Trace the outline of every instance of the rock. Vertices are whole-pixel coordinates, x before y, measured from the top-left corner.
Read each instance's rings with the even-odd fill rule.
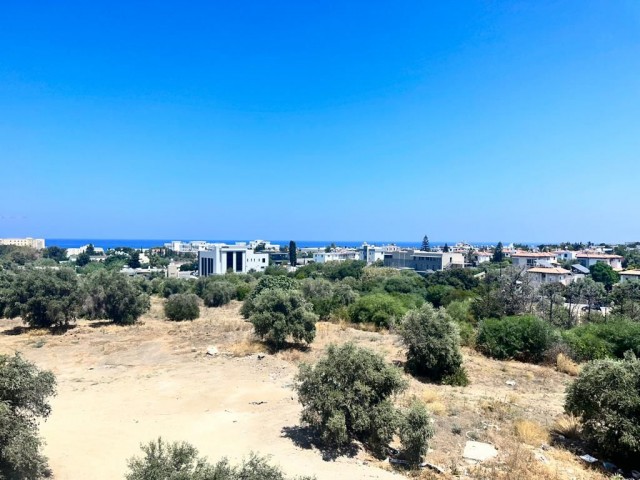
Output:
[[[265,356],[265,354],[257,354],[257,358],[258,360],[262,360]]]
[[[508,380],[504,383],[506,383],[506,385],[511,386],[516,386],[516,382],[513,380]]]
[[[215,346],[209,346],[207,349],[206,354],[212,356],[216,356],[218,353],[218,348]]]
[[[481,462],[485,461],[496,456],[498,452],[493,445],[486,443],[474,441],[467,441],[463,453],[463,458],[474,461]]]
[[[598,459],[588,454],[586,454],[579,457],[579,458],[586,462],[590,464],[592,464],[598,461]]]

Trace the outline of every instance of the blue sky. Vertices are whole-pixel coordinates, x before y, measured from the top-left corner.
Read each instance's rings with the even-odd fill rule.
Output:
[[[284,2],[27,2],[10,1],[0,4],[0,236],[23,235],[72,238],[181,238],[362,239],[413,240],[427,233],[433,240],[586,241],[640,241],[640,3],[633,1],[484,1],[472,2]]]

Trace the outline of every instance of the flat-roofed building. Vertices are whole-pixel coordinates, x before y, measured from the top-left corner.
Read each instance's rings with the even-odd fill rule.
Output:
[[[245,245],[212,244],[207,251],[199,251],[198,256],[199,276],[221,275],[228,272],[245,273],[252,271],[260,272],[265,270],[269,264],[269,253],[256,253],[251,249]]]
[[[340,250],[328,252],[317,252],[313,254],[313,258],[314,262],[319,263],[333,262],[334,261],[340,262],[348,260],[360,260],[360,253],[356,250],[344,250]]]
[[[630,281],[637,280],[635,281],[640,281],[640,270],[627,270],[625,271],[619,272],[620,278],[620,282]]]
[[[519,251],[511,255],[513,265],[522,268],[531,268],[537,266],[544,266],[548,267],[557,262],[557,257],[555,253],[547,252],[525,252]]]
[[[534,267],[527,270],[526,274],[530,277],[533,284],[538,286],[549,283],[560,283],[564,285],[570,284],[574,279],[570,271],[559,267]]]
[[[25,238],[0,238],[0,245],[16,246],[23,247],[27,247],[35,249],[40,250],[45,248],[45,240],[36,238],[27,237]]]
[[[464,254],[457,252],[426,252],[417,250],[409,251],[401,251],[386,253],[384,256],[384,266],[387,267],[402,269],[412,269],[419,272],[438,271],[453,268],[464,268]]]
[[[624,258],[622,256],[610,254],[598,253],[585,253],[587,252],[577,254],[576,259],[585,267],[589,268],[599,262],[609,264],[614,270],[618,271],[622,270],[622,262]]]

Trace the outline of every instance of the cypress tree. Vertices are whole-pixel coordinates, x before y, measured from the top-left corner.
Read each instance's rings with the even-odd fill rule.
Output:
[[[297,265],[297,246],[295,241],[291,240],[289,244],[289,261],[291,266],[294,267]]]

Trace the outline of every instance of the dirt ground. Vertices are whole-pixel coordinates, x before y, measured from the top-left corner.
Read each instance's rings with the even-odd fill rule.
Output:
[[[314,362],[329,343],[352,341],[383,353],[391,361],[405,361],[401,346],[396,335],[357,330],[345,325],[319,322],[316,340],[308,351],[288,350],[272,355],[251,336],[252,327],[239,316],[239,303],[216,309],[203,309],[203,317],[193,322],[178,323],[165,321],[159,300],[154,300],[151,311],[136,326],[120,327],[99,322],[78,321],[77,326],[60,335],[23,329],[19,320],[0,320],[0,353],[9,354],[18,351],[41,368],[53,370],[58,381],[58,394],[52,401],[52,415],[40,426],[55,480],[124,478],[128,458],[139,453],[139,444],[157,438],[189,441],[213,462],[224,456],[237,461],[253,451],[268,456],[289,475],[315,474],[318,479],[379,479],[406,478],[402,472],[394,472],[388,463],[371,458],[363,451],[352,457],[325,459],[305,430],[299,428],[300,407],[291,385],[300,361]],[[518,363],[492,361],[466,349],[465,364],[471,383],[467,388],[438,386],[412,379],[409,391],[397,400],[406,403],[413,394],[423,399],[433,413],[437,432],[429,447],[428,461],[444,468],[447,473],[434,478],[498,478],[500,472],[510,472],[505,478],[533,478],[584,479],[601,478],[597,472],[585,470],[573,454],[551,444],[546,432],[561,413],[565,387],[572,378],[551,368]],[[467,439],[491,442],[499,450],[497,459],[484,466],[471,466],[461,458]],[[540,428],[532,433],[519,431],[518,424],[524,420]],[[212,345],[220,352],[213,357],[205,352]]]

